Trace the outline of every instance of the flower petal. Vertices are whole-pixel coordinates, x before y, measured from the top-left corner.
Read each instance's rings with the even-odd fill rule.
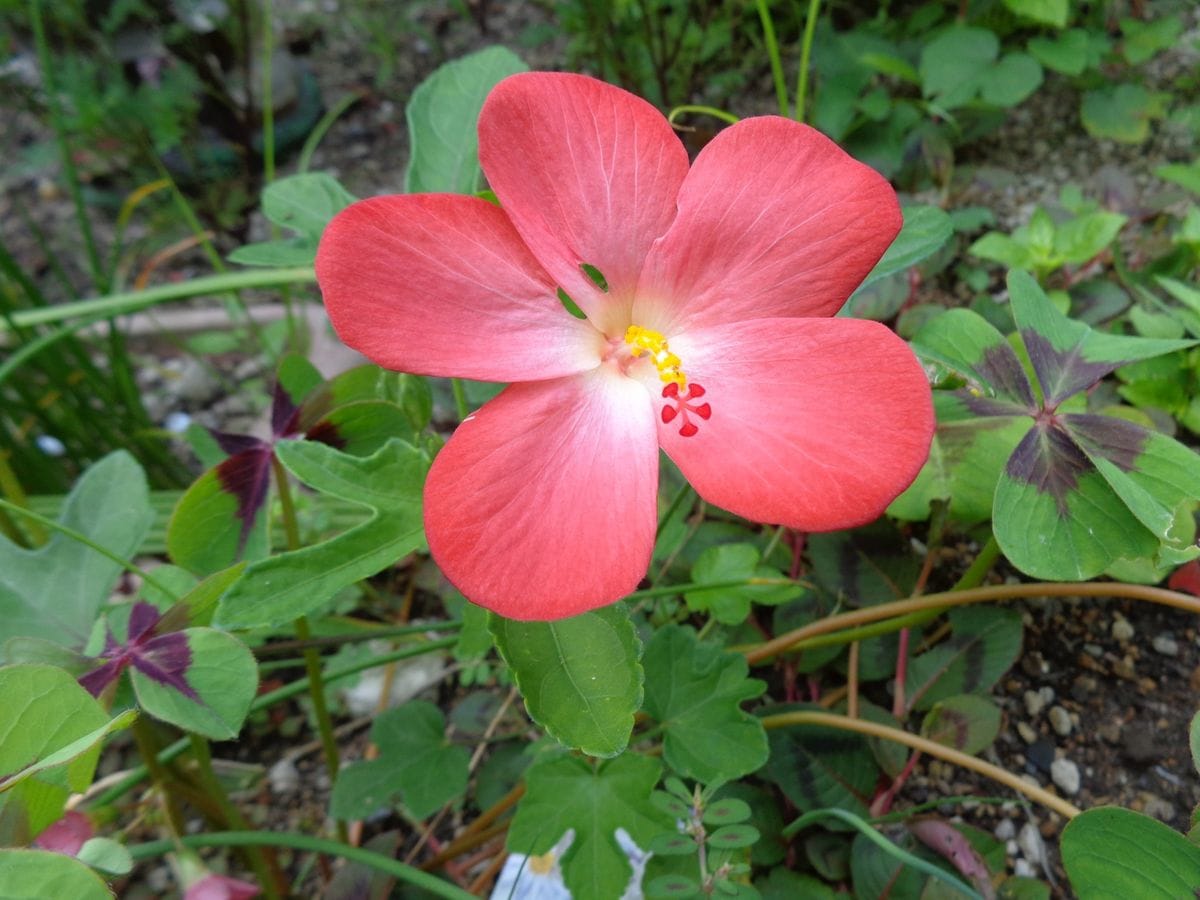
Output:
[[[642,385],[608,366],[576,377],[511,386],[464,422],[436,457],[425,487],[425,526],[431,553],[448,579],[472,601],[506,617],[523,620],[551,620],[571,616],[613,602],[634,589],[647,570],[655,536],[658,458],[653,409]]]
[[[679,194],[679,212],[670,230],[650,253],[639,289],[633,322],[669,335],[682,330],[755,317],[833,316],[898,234],[902,221],[895,192],[881,175],[851,157],[818,131],[779,116],[746,119],[722,131],[698,156]]]
[[[745,518],[810,531],[835,530],[870,522],[911,483],[927,458],[934,426],[930,387],[919,363],[907,345],[883,325],[864,320],[832,319],[760,319],[689,333],[672,342],[684,360],[690,389],[702,385],[711,414],[691,437],[680,436],[681,415],[660,426],[661,445],[704,499]]]
[[[358,202],[337,215],[323,233],[315,265],[329,316],[341,340],[385,368],[419,374],[501,381],[547,379],[582,371],[597,365],[599,334],[587,323],[571,316],[557,299],[555,285],[529,253],[502,210],[481,199],[456,195],[383,196]]]
[[[688,170],[687,153],[662,114],[645,101],[621,89],[581,75],[558,73],[523,73],[506,78],[489,93],[479,120],[480,160],[487,179],[534,255],[600,330],[619,336],[627,325],[630,305],[649,248],[668,228],[676,212],[676,194]],[[584,262],[601,271],[608,285],[607,295],[579,268]]]

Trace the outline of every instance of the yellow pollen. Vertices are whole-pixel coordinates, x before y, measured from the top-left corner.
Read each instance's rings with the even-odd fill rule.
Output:
[[[528,864],[531,871],[537,875],[547,875],[552,872],[557,858],[552,850],[544,854],[535,856],[528,857]]]
[[[687,383],[686,377],[681,370],[681,359],[670,351],[667,340],[658,332],[635,325],[630,325],[623,340],[630,346],[633,357],[639,357],[646,353],[650,353],[650,359],[658,369],[660,380],[665,383],[676,383],[680,390],[686,389]]]

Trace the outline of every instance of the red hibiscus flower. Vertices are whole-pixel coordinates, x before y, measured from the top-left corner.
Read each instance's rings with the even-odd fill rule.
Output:
[[[528,72],[500,82],[483,106],[478,128],[481,166],[502,206],[464,195],[379,196],[350,206],[331,222],[318,249],[316,270],[331,320],[341,338],[382,366],[407,372],[513,383],[459,426],[432,466],[425,488],[425,524],[431,553],[451,582],[472,601],[510,618],[549,621],[608,604],[635,589],[648,567],[655,537],[658,451],[661,446],[706,501],[749,519],[810,531],[841,529],[871,521],[913,480],[927,456],[934,423],[929,386],[910,348],[882,324],[833,316],[894,239],[902,222],[895,193],[884,179],[811,128],[777,116],[747,119],[721,132],[691,164],[663,115],[634,95],[582,75]],[[587,317],[572,316],[558,297],[561,288]]]

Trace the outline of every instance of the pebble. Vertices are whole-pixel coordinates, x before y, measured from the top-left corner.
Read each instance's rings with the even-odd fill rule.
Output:
[[[1026,744],[1031,744],[1037,739],[1037,735],[1033,728],[1027,723],[1022,721],[1017,723],[1016,727],[1019,735]]]
[[[1160,797],[1145,791],[1141,796],[1144,801],[1142,812],[1146,815],[1164,822],[1171,822],[1176,816],[1176,809],[1171,803]]]
[[[1073,796],[1079,791],[1081,783],[1081,776],[1077,765],[1073,761],[1064,758],[1055,760],[1050,767],[1050,773],[1053,783],[1069,796]]]
[[[1163,633],[1154,637],[1152,641],[1152,646],[1155,651],[1165,656],[1176,657],[1179,652],[1179,645],[1175,638],[1169,633]]]
[[[267,773],[267,779],[273,793],[280,794],[286,794],[294,792],[300,785],[300,773],[290,758],[285,757],[271,767]]]
[[[999,841],[1006,842],[1015,838],[1016,831],[1015,823],[1010,819],[1005,819],[1001,820],[996,827],[994,833],[995,838]]]
[[[1027,713],[1030,717],[1035,717],[1050,703],[1055,699],[1055,693],[1053,689],[1049,687],[1041,687],[1037,691],[1029,690],[1025,691],[1023,697],[1024,703]]]
[[[1022,858],[1018,858],[1014,864],[1014,873],[1017,877],[1032,878],[1036,877],[1036,872],[1029,862]]]
[[[1066,709],[1060,705],[1056,705],[1051,707],[1048,713],[1048,719],[1052,728],[1057,735],[1065,737],[1070,734],[1073,726],[1070,715]]]
[[[1028,822],[1020,828],[1017,838],[1017,843],[1025,860],[1034,865],[1040,864],[1044,857],[1044,842],[1038,829],[1032,822]]]
[[[1114,639],[1124,642],[1131,640],[1134,636],[1135,630],[1133,626],[1128,620],[1121,616],[1117,616],[1114,621],[1111,627],[1111,633]]]
[[[1128,761],[1144,765],[1158,760],[1163,749],[1157,738],[1155,729],[1147,727],[1147,723],[1134,720],[1128,723],[1121,729],[1121,753]]]
[[[1055,745],[1050,739],[1038,739],[1028,746],[1027,754],[1028,762],[1041,772],[1048,772],[1055,758]]]

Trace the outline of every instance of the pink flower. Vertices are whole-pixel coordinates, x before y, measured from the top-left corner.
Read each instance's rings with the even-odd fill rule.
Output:
[[[207,874],[202,878],[190,884],[185,891],[183,900],[247,900],[259,896],[261,890],[254,884],[227,876],[215,874]]]
[[[922,369],[904,342],[879,323],[832,317],[894,239],[902,222],[895,194],[884,179],[809,127],[778,117],[749,118],[721,132],[691,164],[667,121],[647,102],[602,82],[572,74],[528,73],[507,78],[490,93],[477,126],[481,166],[502,206],[462,195],[387,196],[357,202],[329,223],[315,265],[330,317],[341,339],[389,370],[513,383],[463,422],[433,463],[425,488],[425,524],[431,553],[446,575],[469,599],[509,618],[555,620],[607,604],[634,590],[647,570],[655,538],[658,450],[662,448],[706,501],[749,519],[810,531],[833,530],[870,522],[912,481],[926,458],[934,426],[930,392]],[[561,287],[587,316],[574,318],[556,296]],[[584,266],[603,274],[601,287]]]

